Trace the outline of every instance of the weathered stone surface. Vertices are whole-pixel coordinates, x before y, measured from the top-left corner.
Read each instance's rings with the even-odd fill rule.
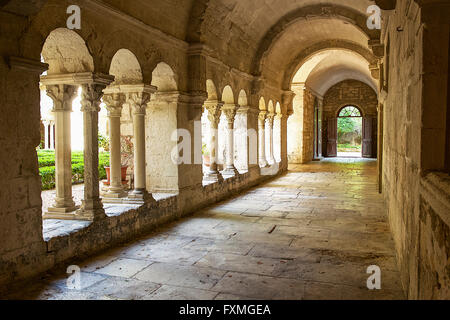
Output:
[[[174,273],[185,269],[193,278],[168,277],[148,292],[136,281],[111,280],[109,294],[67,291],[51,284],[47,289],[37,286],[23,293],[23,297],[69,299],[174,297],[235,298],[308,298],[333,296],[337,298],[400,298],[395,277],[393,248],[398,260],[402,284],[409,299],[449,299],[449,199],[448,176],[450,166],[448,92],[449,5],[444,1],[375,1],[391,12],[382,11],[382,28],[367,28],[367,8],[375,2],[370,0],[337,0],[321,1],[265,0],[255,6],[255,1],[139,1],[83,1],[81,30],[66,29],[68,0],[53,0],[25,2],[10,0],[0,5],[0,112],[0,180],[0,286],[8,291],[10,285],[74,260],[82,261],[91,255],[102,254],[98,261],[86,261],[86,273],[108,272],[108,277],[146,275],[145,270],[168,264]],[[153,86],[156,92],[140,102],[139,119],[132,119],[137,105],[122,104],[122,116],[114,121],[115,133],[121,131],[123,136],[114,138],[114,180],[121,190],[120,163],[129,165],[127,174],[128,186],[144,197],[115,199],[102,210],[97,193],[97,172],[86,172],[86,193],[78,187],[70,188],[69,141],[58,141],[58,210],[74,210],[84,198],[83,218],[94,222],[42,220],[53,194],[42,193],[35,148],[41,143],[40,90],[45,83],[60,88],[88,87],[101,78],[110,80],[100,83],[111,88],[112,75],[120,93],[130,85]],[[288,170],[288,160],[303,164],[320,155],[326,144],[326,119],[342,104],[357,104],[375,119],[373,123],[373,148],[378,150],[378,189],[374,180],[374,167],[355,162],[293,167],[291,173],[246,194],[242,193]],[[189,163],[175,164],[177,139],[171,135],[183,133],[195,136],[203,107],[209,103],[234,105],[238,112],[234,125],[253,136],[228,136],[238,151],[227,157],[232,174],[225,180],[214,166],[210,181],[203,184],[201,142],[190,142],[192,154],[182,149]],[[340,260],[343,268],[355,273],[371,260],[389,270],[386,276],[391,285],[385,292],[370,294],[355,286],[358,276],[334,282],[339,275],[327,267]],[[86,170],[96,171],[96,114],[85,114]],[[277,271],[296,278],[297,288],[269,273],[270,267],[245,279],[255,268],[254,259],[287,260],[292,264]],[[70,106],[55,98],[55,110],[66,108],[59,116],[58,136],[68,138]],[[162,227],[151,239],[109,255],[102,252]],[[214,265],[214,280],[203,283],[204,275],[194,264]],[[112,289],[115,283],[137,289],[137,295],[122,295]],[[120,153],[119,137],[136,146],[136,152]],[[308,268],[299,274],[293,269],[303,258]],[[223,121],[215,141],[211,145],[225,140]],[[325,270],[314,268],[314,260],[326,259]],[[230,277],[223,278],[225,271],[246,283],[242,287]],[[185,220],[187,214],[200,213],[201,219]],[[206,208],[234,195],[235,200]],[[272,292],[261,294],[255,289],[273,288]],[[178,287],[180,282],[192,285],[192,290]],[[78,218],[65,212],[56,218]],[[239,262],[238,255],[246,256],[248,264]],[[327,284],[318,283],[323,271]],[[213,295],[216,286],[225,290]],[[383,191],[385,206],[377,192]],[[165,192],[151,197],[147,192]],[[223,142],[216,152],[225,151]]]
[[[403,299],[395,258],[393,242],[388,229],[382,198],[376,191],[370,191],[376,188],[375,162],[365,160],[341,161],[334,160],[302,166],[293,166],[289,174],[238,196],[232,200],[220,202],[222,210],[219,214],[214,207],[204,210],[193,216],[167,225],[136,241],[128,243],[79,264],[82,271],[82,289],[76,292],[66,289],[64,275],[49,278],[39,289],[46,295],[34,295],[39,299],[46,299],[76,297],[90,299],[316,299]],[[272,203],[280,194],[297,196],[285,198],[286,203],[297,216],[266,216],[265,211],[251,210],[254,205]],[[382,291],[370,292],[366,287],[367,267],[371,265],[378,265],[382,271]],[[314,210],[322,206],[317,202],[309,204],[310,208],[305,211],[301,204],[303,199],[322,198],[333,203],[328,211]],[[252,216],[225,210],[233,207],[236,202],[244,204],[243,199],[248,199],[247,210],[254,212]],[[357,173],[360,183],[346,184],[348,177]],[[35,292],[36,288],[20,296],[14,294],[9,297],[24,298]],[[320,187],[321,182],[331,178],[333,182],[328,187]],[[343,210],[356,205],[360,206],[359,210]],[[319,169],[323,172],[315,174],[309,173]],[[278,212],[269,206],[266,211]]]

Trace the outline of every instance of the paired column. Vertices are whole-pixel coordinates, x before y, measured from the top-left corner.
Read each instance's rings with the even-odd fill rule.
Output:
[[[71,121],[72,103],[77,94],[77,87],[74,86],[61,84],[62,85],[50,85],[46,86],[47,95],[53,100],[53,110],[55,118],[56,131],[55,148],[55,159],[56,195],[55,204],[48,209],[48,213],[44,214],[44,218],[49,219],[67,219],[74,214],[67,214],[78,209],[73,201],[72,192],[71,137]]]
[[[127,193],[124,189],[122,184],[121,167],[122,169],[121,160],[121,117],[124,100],[125,100],[123,94],[117,93],[110,93],[104,95],[104,100],[108,112],[110,135],[110,186],[108,190],[104,195],[104,198],[108,198],[117,199],[126,197]]]
[[[221,108],[223,104],[218,102],[208,103],[208,102],[204,104],[208,112],[208,117],[210,124],[210,161],[211,163],[209,172],[205,176],[205,180],[210,181],[219,181],[223,179],[218,170],[217,162],[218,140],[218,128],[220,120],[221,114]]]
[[[271,113],[267,114],[267,123],[269,128],[268,132],[269,148],[269,157],[268,162],[271,164],[275,164],[274,151],[274,123],[275,115],[274,113]]]
[[[234,127],[237,110],[237,105],[227,104],[222,107],[222,111],[225,115],[227,120],[227,138],[226,161],[226,167],[223,173],[223,175],[231,177],[231,176],[235,176],[239,174],[235,166],[234,161],[234,155],[235,151],[234,146]]]
[[[100,108],[101,99],[105,85],[89,84],[81,85],[82,89],[81,103],[83,115],[84,127],[84,199],[81,208],[77,212],[77,219],[91,221],[103,219],[106,215],[100,198],[99,183],[99,157],[98,134],[98,115]]]
[[[265,138],[265,122],[267,117],[267,113],[266,111],[262,111],[259,113],[258,122],[259,146],[259,161],[260,167],[268,167],[269,165],[266,159]]]
[[[145,120],[147,104],[150,100],[151,96],[150,92],[138,92],[134,93],[129,93],[126,95],[127,99],[127,104],[129,104],[131,108],[133,117],[134,143],[134,189],[129,196],[129,198],[138,199],[145,201],[154,200],[150,194],[149,195],[146,189],[146,172],[145,149]]]

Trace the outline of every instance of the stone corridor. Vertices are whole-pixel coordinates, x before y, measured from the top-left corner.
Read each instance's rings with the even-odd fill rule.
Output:
[[[218,204],[189,217],[166,226],[147,236],[81,263],[81,290],[68,290],[66,284],[66,275],[47,275],[42,281],[3,298],[12,299],[264,299],[404,299],[394,253],[394,245],[389,229],[382,198],[377,192],[376,177],[376,161],[360,159],[337,159],[292,166],[287,174],[232,199]],[[369,291],[365,285],[369,275],[365,272],[371,264],[381,267],[381,290]]]

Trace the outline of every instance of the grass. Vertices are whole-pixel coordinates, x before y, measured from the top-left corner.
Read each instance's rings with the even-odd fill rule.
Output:
[[[362,150],[362,146],[360,145],[342,144],[338,144],[338,151],[341,152],[357,152]]]

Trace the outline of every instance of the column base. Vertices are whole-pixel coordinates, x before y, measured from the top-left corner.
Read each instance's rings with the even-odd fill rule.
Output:
[[[69,220],[82,220],[77,217],[77,210],[81,207],[79,206],[73,206],[75,207],[65,208],[58,208],[52,207],[47,209],[49,210],[43,215],[43,219],[48,219]]]
[[[223,176],[228,177],[234,177],[239,175],[239,173],[237,169],[233,166],[234,167],[227,167],[222,173]]]
[[[266,161],[261,161],[260,163],[260,167],[262,168],[266,168],[270,167],[269,163]]]
[[[109,188],[108,191],[103,194],[103,197],[106,199],[118,199],[125,198],[128,196],[128,192],[120,188]]]
[[[144,203],[151,203],[156,202],[156,201],[151,194],[146,191],[140,190],[133,190],[133,191],[129,193],[128,198],[129,199],[132,201],[138,201]]]
[[[85,202],[87,201],[83,200],[82,202],[82,206],[81,207],[76,213],[77,220],[81,220],[90,221],[99,220],[107,217],[101,201],[98,199],[99,200]]]
[[[213,182],[222,182],[224,180],[222,175],[218,172],[208,172],[208,173],[204,175],[203,179],[204,181]]]
[[[90,210],[81,209],[76,212],[75,220],[76,219],[77,220],[90,221],[99,220],[107,217],[104,209],[100,209]]]

